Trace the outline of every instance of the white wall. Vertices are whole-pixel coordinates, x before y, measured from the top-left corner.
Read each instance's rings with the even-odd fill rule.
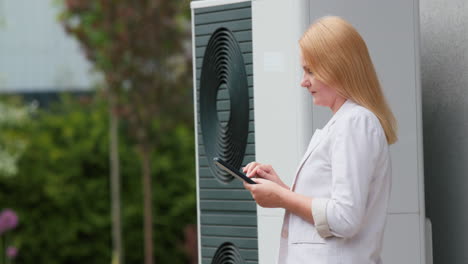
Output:
[[[252,1],[252,18],[253,38],[255,130],[256,157],[259,162],[272,164],[277,172],[286,184],[291,184],[299,161],[305,151],[312,133],[312,101],[306,89],[300,87],[301,73],[298,40],[308,24],[308,1],[304,0],[291,1],[287,0]],[[280,232],[284,213],[284,209],[267,209],[257,206],[258,226],[259,256],[260,263],[275,263],[278,256]]]
[[[35,91],[72,89],[77,90],[90,89],[95,77],[90,71],[92,67],[81,52],[77,41],[66,34],[58,21],[58,16],[60,8],[56,3],[60,1],[46,0],[0,0],[0,92],[11,91]]]
[[[341,16],[353,24],[363,37],[366,42],[387,99],[397,119],[399,128],[399,139],[397,143],[391,146],[392,166],[393,175],[392,190],[383,254],[384,262],[391,263],[425,263],[424,248],[424,207],[422,155],[421,100],[419,78],[419,16],[418,2],[405,0],[383,1],[362,0],[356,1],[330,0],[325,2],[311,1],[310,7],[311,21],[328,14]],[[314,128],[322,127],[332,114],[325,109],[314,106]]]
[[[256,0],[252,2],[253,18],[254,84],[256,135],[256,156],[259,161],[273,164],[285,181],[290,183],[313,130],[323,127],[332,115],[328,109],[313,106],[310,110],[310,97],[300,85],[301,69],[300,69],[298,40],[308,25],[318,18],[327,15],[339,15],[352,23],[362,35],[367,44],[385,93],[399,124],[399,141],[391,147],[393,176],[393,185],[383,253],[384,263],[393,263],[406,264],[425,263],[424,234],[424,205],[422,155],[421,102],[419,78],[419,12],[417,0],[410,1],[406,0],[383,1],[363,0],[348,1],[343,0],[313,1]],[[258,208],[259,248],[261,263],[273,263],[279,243],[279,230],[282,219],[282,211]],[[284,67],[269,67],[275,63]]]

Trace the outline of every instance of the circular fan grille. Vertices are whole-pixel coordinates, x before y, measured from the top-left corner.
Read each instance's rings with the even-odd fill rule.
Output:
[[[211,263],[214,264],[243,264],[244,262],[236,246],[231,243],[227,242],[227,243],[222,244],[217,250],[215,254]]]
[[[241,166],[244,156],[247,142],[249,118],[249,101],[247,77],[242,53],[238,43],[231,31],[225,28],[218,28],[211,36],[205,51],[200,78],[200,120],[206,156],[210,167],[215,176],[223,182],[230,182],[233,177],[216,166],[212,161],[214,157],[219,157],[237,168]]]

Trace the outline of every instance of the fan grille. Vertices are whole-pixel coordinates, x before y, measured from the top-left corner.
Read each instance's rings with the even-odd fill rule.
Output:
[[[210,168],[215,176],[224,183],[228,183],[233,179],[231,175],[220,169],[212,162],[214,157],[219,157],[239,169],[242,164],[246,148],[248,134],[249,114],[249,105],[248,82],[241,50],[237,41],[231,31],[226,28],[218,28],[211,36],[205,51],[200,78],[200,119],[205,151]]]
[[[244,261],[241,256],[237,248],[234,244],[227,242],[226,242],[219,247],[216,252],[211,263],[214,264],[239,264],[244,263]]]

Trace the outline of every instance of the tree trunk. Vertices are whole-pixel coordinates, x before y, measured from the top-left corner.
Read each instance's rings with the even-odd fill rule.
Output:
[[[110,123],[109,131],[110,135],[110,142],[109,146],[110,154],[110,169],[111,173],[110,177],[111,193],[111,204],[112,226],[113,258],[117,259],[119,264],[124,264],[122,243],[121,220],[120,187],[120,175],[118,145],[118,118],[114,112],[115,102],[112,93],[110,97],[109,109]]]
[[[152,216],[152,193],[151,174],[150,151],[147,146],[148,145],[143,144],[141,148],[141,155],[143,178],[143,184],[144,206],[144,232],[145,254],[145,264],[154,264],[153,255],[153,239]]]

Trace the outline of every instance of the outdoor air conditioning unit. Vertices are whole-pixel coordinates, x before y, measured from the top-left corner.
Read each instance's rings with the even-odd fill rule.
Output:
[[[419,78],[419,9],[417,0],[374,1],[370,0],[347,1],[343,0],[314,1],[310,0],[208,0],[192,2],[193,56],[198,213],[199,263],[275,263],[278,254],[280,233],[284,210],[259,208],[240,182],[217,168],[212,161],[212,157],[219,156],[239,168],[254,160],[273,165],[286,184],[291,184],[297,166],[315,129],[323,127],[331,116],[331,111],[312,105],[312,99],[305,89],[300,87],[301,71],[298,40],[310,24],[318,18],[327,15],[341,16],[355,26],[366,41],[387,98],[399,123],[399,141],[391,147],[392,158],[393,184],[384,244],[383,257],[385,263],[426,263],[425,248],[425,222],[422,153],[421,97]]]

